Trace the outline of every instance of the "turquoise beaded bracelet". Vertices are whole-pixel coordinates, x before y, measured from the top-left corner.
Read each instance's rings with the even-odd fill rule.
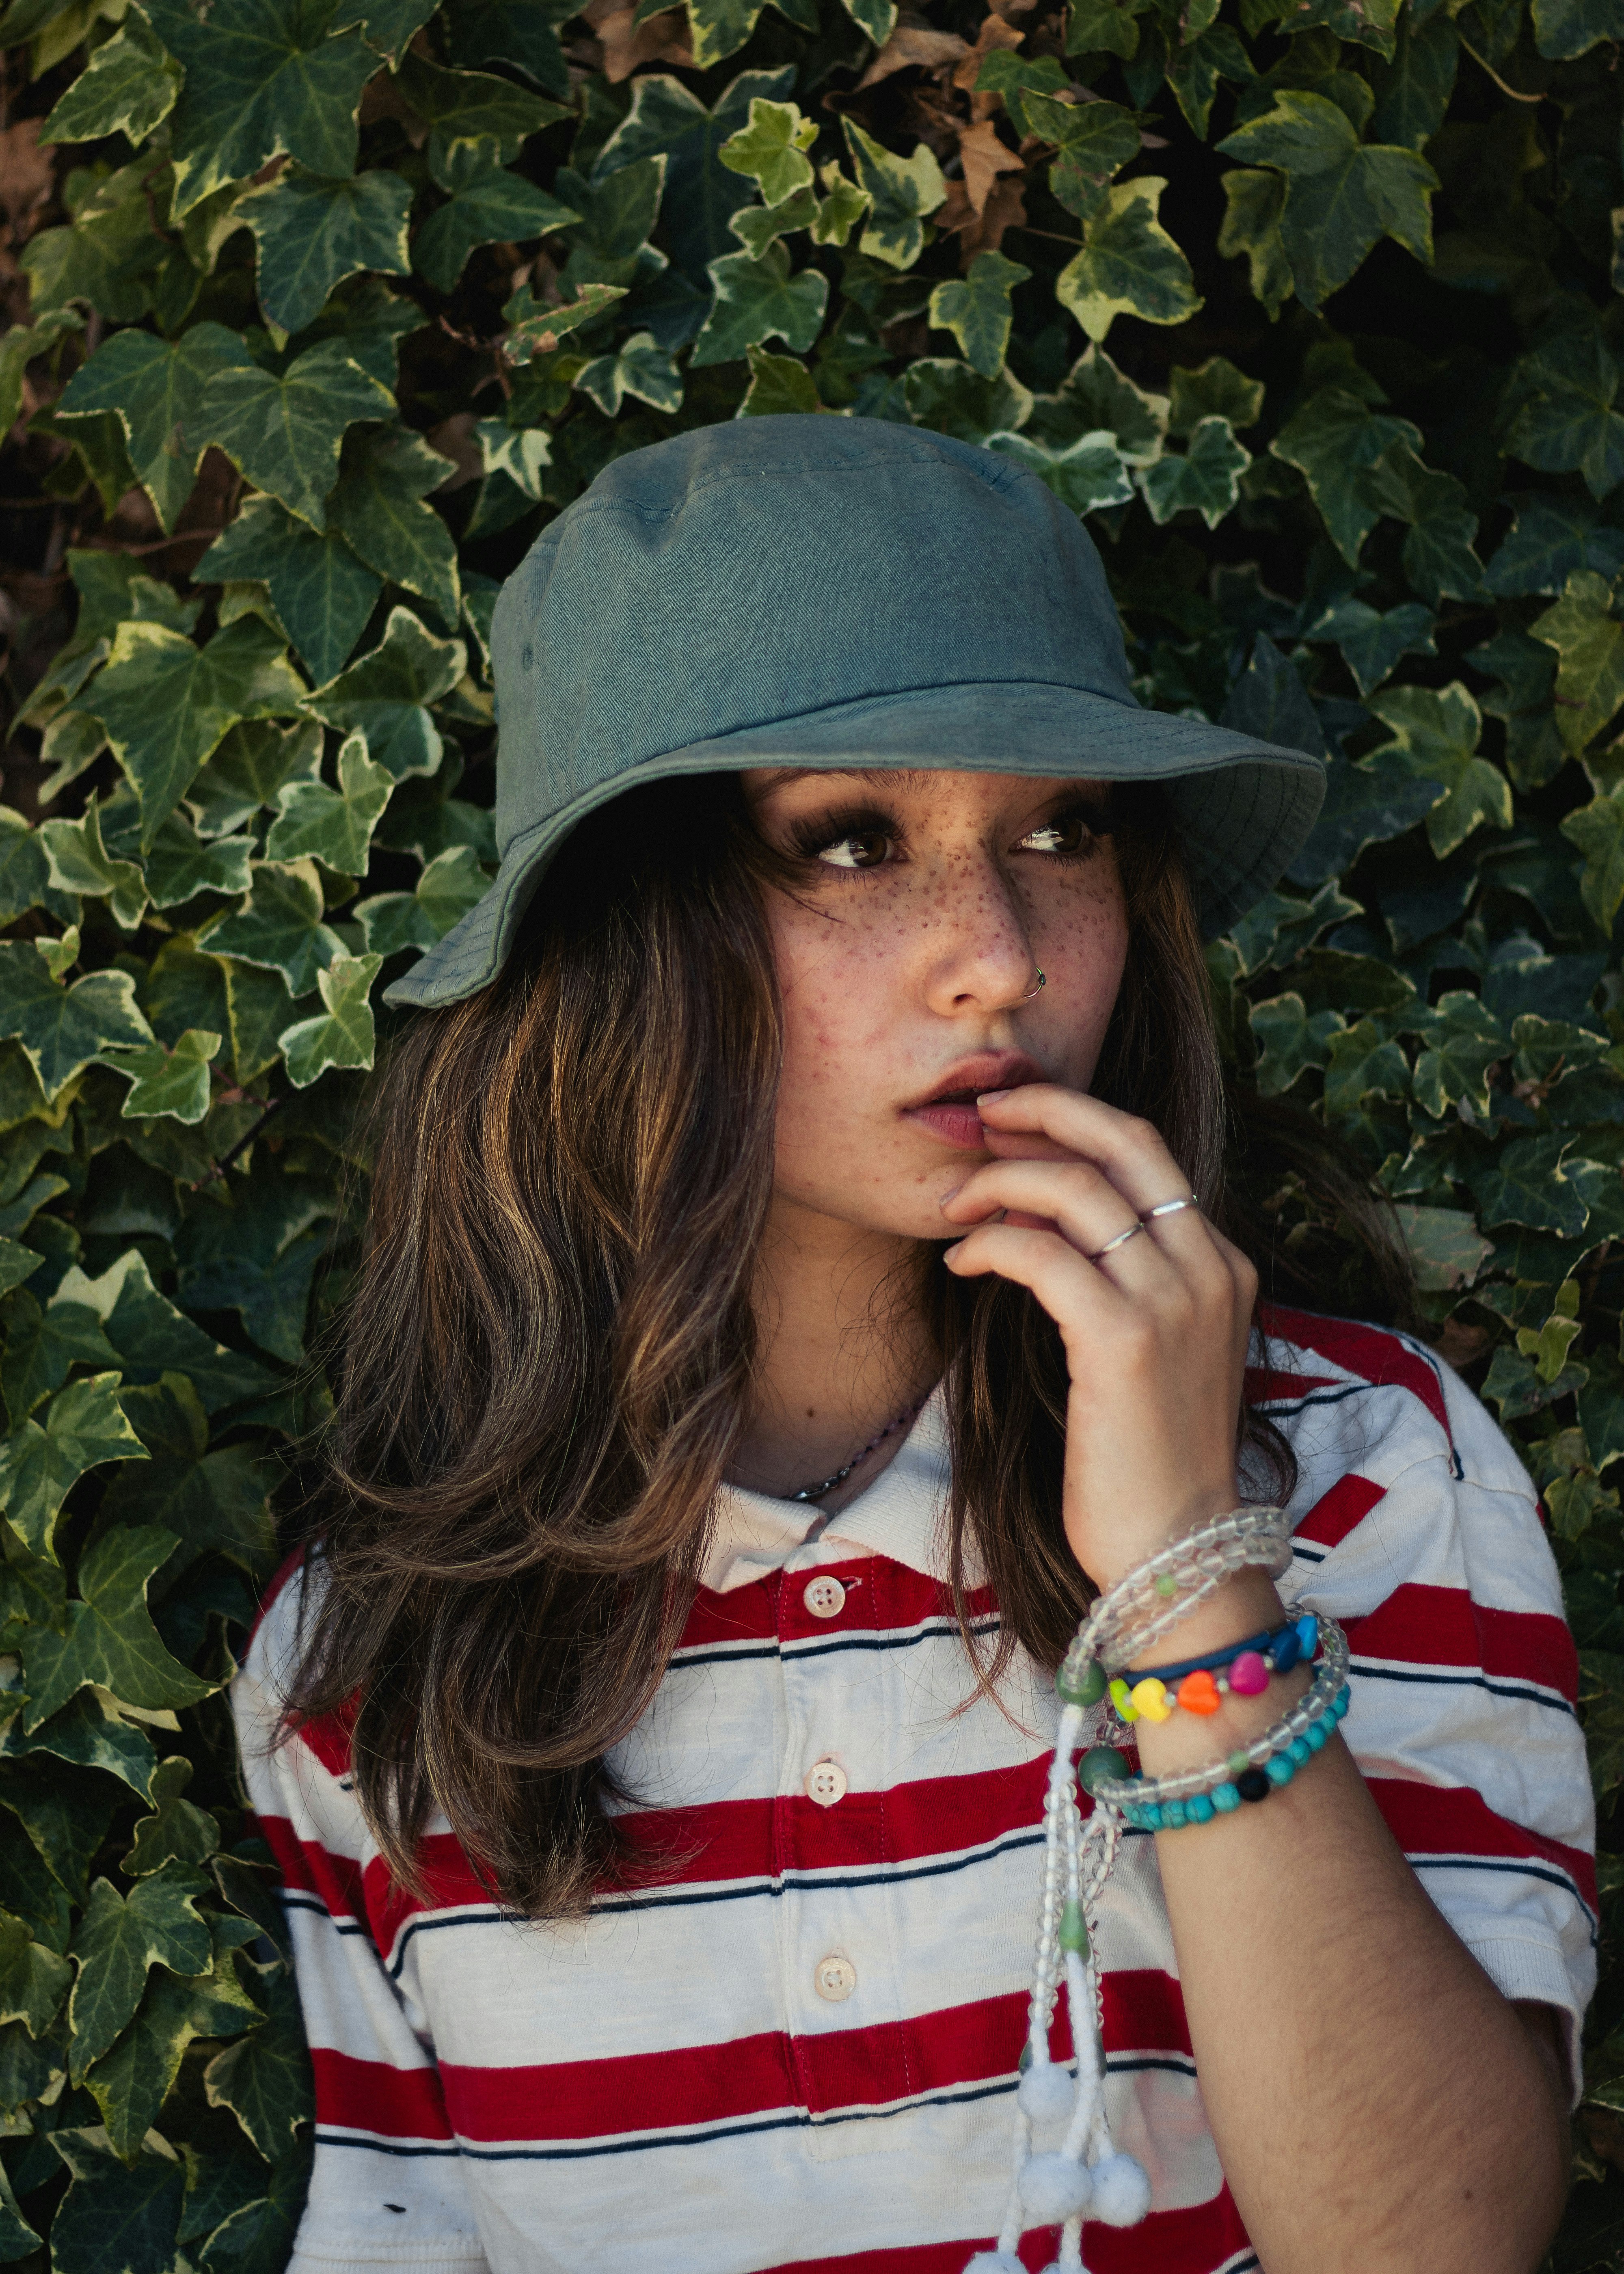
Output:
[[[1236,1811],[1243,1803],[1257,1803],[1292,1781],[1297,1770],[1323,1748],[1350,1706],[1350,1690],[1346,1683],[1322,1714],[1259,1767],[1247,1753],[1236,1753],[1227,1762],[1233,1776],[1187,1798],[1121,1806],[1124,1820],[1133,1829],[1148,1832],[1171,1830],[1211,1821],[1214,1816]]]

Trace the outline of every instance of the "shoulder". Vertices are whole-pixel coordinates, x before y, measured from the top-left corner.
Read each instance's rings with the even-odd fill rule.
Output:
[[[1403,1468],[1417,1462],[1440,1461],[1456,1481],[1512,1494],[1535,1506],[1535,1491],[1514,1448],[1471,1391],[1438,1355],[1417,1339],[1393,1329],[1293,1309],[1262,1306],[1247,1375],[1247,1400],[1281,1430],[1299,1461],[1320,1470],[1344,1457],[1373,1480],[1390,1484]]]
[[[286,1702],[308,1644],[326,1585],[325,1569],[320,1551],[300,1548],[289,1556],[267,1585],[240,1668],[232,1684],[231,1702],[244,1750],[268,1752],[285,1741],[296,1743],[335,1777],[347,1775],[350,1764],[350,1716],[341,1713],[307,1720],[288,1717]]]

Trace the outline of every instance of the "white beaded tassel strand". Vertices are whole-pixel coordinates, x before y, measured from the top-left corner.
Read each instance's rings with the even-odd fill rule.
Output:
[[[1112,2148],[1106,2111],[1101,1989],[1093,1954],[1094,1908],[1113,1867],[1124,1827],[1119,1812],[1097,1799],[1086,1830],[1082,1828],[1073,1766],[1086,1708],[1066,1702],[1060,1717],[1044,1801],[1044,1863],[1025,2070],[1017,2087],[1012,2181],[996,2247],[968,2260],[964,2274],[1025,2274],[1017,2247],[1027,2225],[1061,2226],[1059,2257],[1049,2274],[1083,2274],[1081,2233],[1086,2212],[1119,2228],[1140,2224],[1151,2204],[1149,2178],[1137,2158]],[[1062,1669],[1062,1696],[1075,1696],[1087,1670],[1111,1651],[1119,1664],[1167,1631],[1244,1565],[1258,1564],[1277,1578],[1289,1562],[1289,1525],[1282,1510],[1249,1508],[1233,1511],[1151,1559],[1097,1601],[1079,1629]],[[1077,2079],[1050,2058],[1049,2033],[1062,1977],[1066,1983]],[[1059,2151],[1032,2153],[1033,2122],[1070,2120]],[[1062,1949],[1061,1929],[1068,1909],[1082,1926],[1084,1947]],[[1169,1583],[1183,1600],[1168,1600]]]

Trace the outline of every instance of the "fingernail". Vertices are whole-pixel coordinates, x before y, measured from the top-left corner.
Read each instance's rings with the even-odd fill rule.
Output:
[[[942,1193],[939,1197],[938,1204],[944,1210],[962,1187],[955,1186]]]
[[[943,1253],[944,1262],[951,1262],[965,1243],[959,1239],[944,1249]]]
[[[977,1101],[978,1104],[985,1104],[998,1102],[1011,1093],[1006,1089],[996,1089],[979,1094]]]

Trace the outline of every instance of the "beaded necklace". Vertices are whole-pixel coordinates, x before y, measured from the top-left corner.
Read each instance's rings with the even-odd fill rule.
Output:
[[[892,1434],[916,1418],[927,1400],[921,1398],[889,1423],[842,1467],[830,1476],[784,1496],[793,1502],[816,1502],[847,1479],[868,1457]]]

